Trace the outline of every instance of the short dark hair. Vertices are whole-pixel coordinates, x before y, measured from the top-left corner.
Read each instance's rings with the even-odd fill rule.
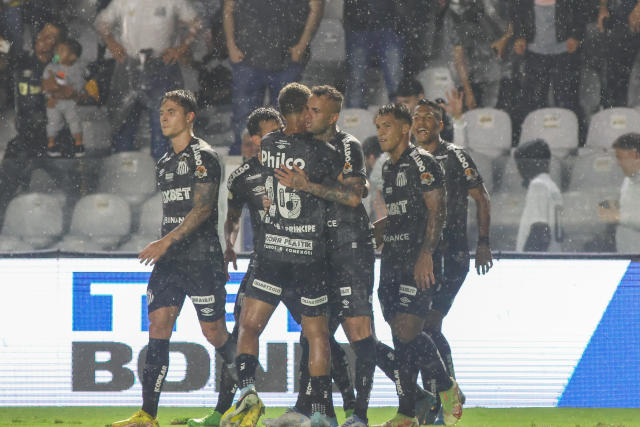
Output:
[[[74,54],[78,59],[82,54],[83,49],[81,44],[75,39],[71,38],[65,38],[67,39],[63,39],[58,43],[63,44],[64,44],[68,47],[72,54]]]
[[[315,86],[311,88],[311,93],[317,97],[326,96],[329,100],[334,102],[338,107],[336,112],[340,112],[342,108],[344,97],[341,92],[334,87],[329,85],[323,85],[319,86]]]
[[[58,40],[63,40],[67,38],[68,36],[68,28],[62,21],[55,19],[49,19],[44,22],[40,28],[40,32],[47,25],[51,25],[57,28],[59,33]],[[37,33],[36,36],[37,38]]]
[[[364,157],[367,158],[372,154],[376,159],[382,154],[382,150],[379,142],[377,136],[371,136],[364,140],[362,145]]]
[[[277,110],[271,107],[260,107],[256,109],[249,115],[246,126],[250,136],[254,136],[260,134],[260,123],[266,121],[274,121],[282,127],[283,123],[281,115]]]
[[[407,106],[403,104],[397,103],[390,103],[392,104],[387,104],[379,108],[375,116],[376,118],[383,115],[391,114],[398,120],[403,121],[412,126],[412,115]]]
[[[521,144],[515,149],[514,154],[514,159],[525,159],[548,160],[551,158],[551,152],[548,144],[545,140],[541,139],[534,139]]]
[[[615,140],[612,146],[614,149],[631,150],[636,150],[636,152],[640,153],[640,133],[628,133],[622,135]]]
[[[193,112],[196,113],[197,109],[197,103],[195,95],[192,91],[183,89],[170,91],[165,93],[161,100],[161,104],[168,100],[175,102],[184,108],[185,113]]]
[[[424,93],[423,85],[417,80],[413,78],[403,78],[399,83],[396,92],[396,96],[406,97],[411,96],[418,96]]]
[[[445,116],[445,111],[441,104],[438,103],[425,98],[418,100],[417,106],[425,106],[430,107],[430,108],[438,113],[440,117],[441,122]]]
[[[302,84],[294,82],[288,84],[282,88],[278,96],[278,103],[281,113],[285,116],[290,114],[299,113],[303,111],[311,94],[310,88]]]

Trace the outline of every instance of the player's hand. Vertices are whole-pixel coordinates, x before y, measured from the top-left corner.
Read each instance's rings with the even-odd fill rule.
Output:
[[[567,50],[568,53],[575,53],[580,45],[580,41],[576,39],[572,38],[568,38],[566,42]]]
[[[127,57],[127,51],[122,45],[115,41],[107,42],[107,47],[114,59],[119,63],[124,63]]]
[[[138,258],[141,264],[150,265],[154,265],[167,251],[170,245],[170,241],[164,238],[159,240],[151,242],[138,254]]]
[[[433,265],[432,254],[427,252],[421,251],[414,267],[414,279],[419,289],[424,290],[430,289],[431,285],[435,285],[435,277],[433,271]]]
[[[522,56],[525,53],[526,49],[527,43],[526,39],[522,38],[518,38],[520,39],[515,40],[513,48],[515,54]]]
[[[237,255],[233,247],[229,245],[228,244],[224,253],[224,261],[227,266],[229,262],[233,262],[232,263],[234,270],[238,270],[237,263]]]
[[[446,97],[447,103],[442,105],[446,112],[450,114],[453,118],[457,120],[462,117],[463,111],[464,92],[460,91],[456,88],[454,88],[446,92]]]
[[[629,27],[632,32],[636,33],[640,32],[640,7],[636,5],[637,6],[633,9],[628,18],[629,23]]]
[[[293,170],[289,169],[283,164],[281,164],[279,169],[275,169],[274,172],[279,182],[287,187],[297,190],[304,191],[308,188],[309,182],[307,174],[300,168],[297,165],[293,165]]]
[[[476,248],[475,265],[476,270],[478,275],[482,274],[483,275],[489,272],[489,271],[493,266],[492,255],[490,247],[485,243],[479,243]]]
[[[59,87],[55,92],[55,97],[59,99],[71,99],[75,96],[75,92],[72,86],[68,85],[63,85],[65,86],[59,86]]]
[[[50,70],[47,77],[43,79],[42,84],[42,89],[47,93],[52,93],[58,90],[61,87],[58,84],[55,79],[55,74],[51,71]]]
[[[508,38],[504,37],[501,37],[501,38],[497,40],[491,44],[491,47],[495,53],[498,59],[502,59],[505,50],[508,42]]]

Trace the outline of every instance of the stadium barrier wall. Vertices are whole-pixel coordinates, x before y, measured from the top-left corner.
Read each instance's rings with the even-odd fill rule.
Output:
[[[640,264],[623,259],[499,259],[489,274],[481,277],[471,270],[443,326],[452,347],[458,380],[466,395],[468,406],[501,407],[640,407]],[[47,258],[14,256],[0,259],[0,406],[139,406],[141,399],[140,373],[147,339],[146,285],[151,269],[138,263],[134,257],[57,257]],[[215,387],[218,365],[213,349],[202,336],[192,304],[186,301],[172,337],[170,367],[160,404],[167,406],[211,406],[217,398]],[[299,327],[281,304],[262,336],[259,359],[263,368],[257,385],[267,406],[290,406],[295,402],[294,362],[299,356]],[[377,369],[371,401],[372,406],[397,405],[394,385]],[[248,262],[242,258],[227,287],[227,311],[231,314],[236,294]],[[374,294],[375,325],[378,338],[391,344],[390,332],[381,315],[377,298]],[[233,315],[227,314],[228,329],[233,328]],[[345,335],[339,330],[337,340],[346,343]],[[342,404],[339,393],[334,395],[336,405]],[[376,262],[376,290],[379,266]]]

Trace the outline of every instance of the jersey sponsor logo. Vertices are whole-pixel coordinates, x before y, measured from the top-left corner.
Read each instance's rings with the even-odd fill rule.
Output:
[[[314,224],[306,224],[304,225],[289,225],[282,227],[287,231],[293,233],[315,233],[316,231],[316,225]]]
[[[401,187],[402,187],[406,186],[407,182],[407,178],[405,172],[402,171],[398,173],[396,177],[396,186]]]
[[[397,215],[401,215],[407,213],[407,207],[408,201],[406,200],[402,200],[400,201],[386,204],[389,216]]]
[[[456,157],[460,163],[463,169],[464,168],[469,168],[469,164],[463,152],[459,149],[453,149],[454,153],[455,153]]]
[[[215,302],[215,296],[213,295],[210,295],[206,296],[192,296],[190,297],[194,305],[195,304],[201,304],[199,305],[207,304],[211,304]]]
[[[159,170],[158,175],[160,177],[162,177],[165,173],[166,172],[164,168],[163,168]]]
[[[476,169],[472,168],[466,168],[464,171],[465,176],[467,180],[472,180],[476,178],[477,177],[477,173]]]
[[[179,175],[185,175],[187,174],[189,170],[188,163],[184,160],[180,160],[177,167],[176,173]]]
[[[348,296],[352,294],[352,290],[351,287],[340,287],[340,295],[343,296]]]
[[[339,227],[338,226],[338,221],[336,219],[332,219],[327,221],[327,226],[331,228]]]
[[[200,143],[196,144],[198,145],[192,145],[192,149],[196,166],[198,166],[202,165],[202,160],[200,150]]]
[[[170,182],[172,182],[174,178],[174,174],[172,173],[166,173],[165,176],[165,181]]]
[[[404,294],[412,296],[416,296],[417,294],[417,288],[415,287],[404,285],[400,285],[399,288],[399,292],[400,294]]]
[[[163,225],[170,224],[179,224],[183,222],[184,221],[184,217],[164,217],[163,220]]]
[[[300,169],[304,169],[306,163],[303,158],[298,158],[286,157],[286,153],[275,153],[275,155],[269,151],[263,150],[262,153],[262,165],[272,168],[279,168],[282,163],[288,168],[292,170],[294,165],[298,166]]]
[[[156,380],[154,387],[154,392],[159,393],[160,393],[162,386],[164,377],[166,376],[168,369],[168,365],[162,365],[161,370]]]
[[[392,187],[388,187],[385,189],[385,193],[388,194],[392,194],[393,189]]]
[[[318,306],[324,304],[328,302],[328,298],[327,295],[325,295],[315,298],[311,298],[301,297],[301,303],[304,305],[313,307]]]
[[[431,173],[427,172],[424,172],[420,174],[421,183],[427,185],[431,185],[434,181],[435,179]]]
[[[289,237],[270,234],[265,234],[265,239],[264,248],[274,250],[280,252],[285,252],[293,254],[309,255],[313,255],[313,241],[311,240],[291,238]]]
[[[386,243],[390,243],[402,241],[409,241],[410,239],[409,233],[397,233],[399,234],[385,235],[384,238],[384,242]]]
[[[163,203],[167,203],[171,202],[176,201],[190,200],[190,196],[191,188],[189,187],[181,187],[183,188],[178,188],[166,190],[162,191],[162,195]]]
[[[151,289],[148,289],[146,294],[147,296],[147,304],[149,305],[153,302],[154,298],[154,295]]]
[[[200,179],[201,179],[207,176],[207,170],[204,165],[201,165],[196,167],[195,176]]]
[[[350,164],[352,159],[351,152],[351,145],[349,139],[346,138],[342,140],[343,146],[344,151],[345,161],[346,164]]]
[[[413,159],[417,166],[420,172],[422,172],[426,171],[426,168],[420,156],[420,153],[416,150],[412,150],[410,153],[410,157]]]
[[[245,172],[250,168],[249,164],[245,163],[232,172],[229,177],[227,183],[227,187],[230,188],[234,180]]]
[[[255,174],[246,178],[246,181],[250,181],[258,179],[262,177],[262,175],[260,174]]]
[[[267,282],[262,281],[258,279],[254,279],[252,283],[252,286],[256,288],[260,289],[266,292],[276,295],[281,295],[282,293],[282,288],[279,287],[274,285]]]

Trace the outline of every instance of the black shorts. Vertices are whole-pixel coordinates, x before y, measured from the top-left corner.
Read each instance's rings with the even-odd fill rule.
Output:
[[[247,286],[245,296],[260,300],[275,306],[281,301],[285,304],[296,321],[300,323],[302,315],[312,317],[323,315],[327,315],[328,299],[328,292],[325,279],[325,263],[301,264],[286,263],[258,258],[254,270],[254,277]]]
[[[254,277],[254,273],[256,261],[256,255],[254,251],[251,256],[247,270],[242,280],[238,290],[234,307],[234,317],[236,324],[239,320],[242,306],[244,299],[246,295],[246,290],[249,283],[251,283]]]
[[[387,322],[391,321],[396,313],[406,313],[415,315],[422,318],[426,318],[427,314],[431,308],[434,286],[424,291],[418,288],[413,277],[413,265],[410,270],[405,267],[401,269],[395,268],[384,268],[384,265],[381,269],[381,275],[378,290],[378,295],[384,317]]]
[[[461,252],[451,255],[447,255],[442,258],[443,265],[441,277],[434,292],[431,309],[440,312],[444,317],[448,314],[456,296],[460,289],[469,271],[469,257],[468,253]]]
[[[372,297],[374,281],[374,266],[375,256],[372,241],[365,242],[354,242],[329,251],[329,259],[327,280],[330,287],[330,299],[332,307],[331,311],[337,315],[341,322],[347,317],[372,316]]]
[[[186,296],[190,297],[194,305],[199,320],[205,322],[214,322],[225,315],[226,293],[225,287],[226,281],[225,273],[217,268],[219,263],[208,261],[190,261],[160,260],[154,267],[148,283],[147,292],[148,309],[149,313],[159,308],[176,306],[181,309]]]

